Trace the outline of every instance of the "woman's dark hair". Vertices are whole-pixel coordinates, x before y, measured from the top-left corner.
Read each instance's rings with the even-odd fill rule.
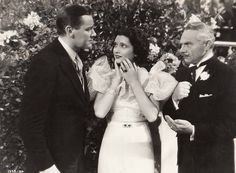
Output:
[[[133,46],[134,55],[134,62],[139,66],[143,66],[145,65],[147,61],[147,57],[149,52],[149,42],[146,35],[140,30],[136,28],[123,28],[119,30],[116,35],[121,35],[125,36],[130,39],[129,40],[132,46]]]
[[[69,25],[74,28],[78,29],[80,26],[82,22],[81,20],[81,16],[86,15],[90,15],[90,10],[86,7],[78,5],[68,5],[61,9],[62,10],[58,13],[56,21],[57,33],[60,35],[65,35],[65,28],[68,24]]]

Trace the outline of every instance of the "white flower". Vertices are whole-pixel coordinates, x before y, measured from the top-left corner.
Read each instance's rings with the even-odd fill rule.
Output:
[[[210,0],[200,0],[200,7],[205,13],[210,14],[210,8],[212,5],[212,1]]]
[[[220,27],[218,26],[216,20],[213,18],[211,18],[211,27],[212,29],[216,29]]]
[[[166,66],[166,71],[170,73],[171,74],[176,72],[180,64],[180,60],[174,55],[171,53],[167,53],[163,55],[162,56],[160,59],[160,61],[164,62]]]
[[[158,54],[160,51],[160,47],[156,44],[154,44],[150,43],[149,47],[151,55],[152,54],[158,55]]]
[[[0,45],[3,46],[4,46],[5,37],[4,33],[0,33]]]
[[[180,7],[183,7],[183,5],[185,2],[185,0],[176,0],[176,3],[178,3]]]
[[[6,55],[3,51],[0,55],[0,60],[3,61],[5,59]]]
[[[11,37],[15,36],[19,36],[18,35],[17,31],[13,30],[8,30],[10,31],[6,31],[2,33],[0,33],[0,45],[3,46],[4,46],[4,42],[6,41],[6,43],[9,43]]]
[[[217,57],[217,59],[223,63],[227,64],[225,57],[221,56]]]
[[[33,30],[36,26],[41,27],[44,25],[40,22],[41,17],[38,16],[38,14],[32,11],[29,15],[28,13],[27,19],[26,17],[23,21],[23,25],[24,24],[30,28],[30,30]]]
[[[201,22],[200,18],[193,14],[192,14],[190,18],[189,19],[188,23],[190,23]]]
[[[210,74],[209,73],[205,71],[206,72],[202,72],[200,76],[200,80],[204,80],[203,81],[207,80],[210,76]]]

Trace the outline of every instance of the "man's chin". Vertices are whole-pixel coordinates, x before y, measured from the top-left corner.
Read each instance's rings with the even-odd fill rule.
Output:
[[[87,44],[82,48],[86,51],[88,51],[92,49],[93,47],[93,45],[91,44]]]
[[[183,60],[183,64],[186,66],[190,65],[191,63],[189,61]]]

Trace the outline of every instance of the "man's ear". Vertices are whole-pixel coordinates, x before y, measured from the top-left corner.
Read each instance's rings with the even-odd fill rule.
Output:
[[[73,29],[70,25],[67,25],[65,28],[66,35],[72,38],[74,38]]]
[[[205,47],[207,51],[208,50],[211,49],[213,44],[211,40],[207,40],[205,43]]]

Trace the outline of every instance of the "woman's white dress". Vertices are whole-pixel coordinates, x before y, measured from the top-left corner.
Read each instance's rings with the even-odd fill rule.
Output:
[[[178,151],[177,145],[177,141],[176,132],[175,132],[171,129],[170,128],[167,123],[162,116],[162,121],[159,127],[159,131],[161,140],[161,150],[162,148],[161,155],[161,173],[176,173],[178,172],[177,159],[177,149]]]
[[[107,116],[108,121],[108,125],[105,131],[100,151],[98,166],[98,173],[154,173],[154,159],[152,141],[146,118],[142,114],[138,104],[132,91],[128,84],[123,80],[119,86],[117,96],[115,99],[110,112]],[[169,74],[161,71],[162,69],[162,64],[157,63],[149,73],[146,69],[138,67],[138,74],[139,80],[144,90],[149,97],[151,95],[157,101],[164,100],[169,97],[177,83],[173,77]],[[109,87],[112,79],[115,75],[115,71],[111,69],[105,56],[96,61],[88,73],[90,93],[98,92],[105,93]]]

